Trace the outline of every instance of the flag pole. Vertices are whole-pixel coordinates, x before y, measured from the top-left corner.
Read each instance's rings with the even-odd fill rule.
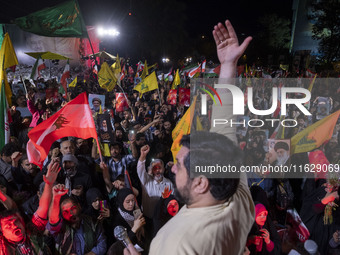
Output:
[[[98,151],[99,153],[101,163],[102,162],[104,162],[103,159],[100,146],[99,147],[98,135],[95,139],[97,144]]]
[[[123,94],[126,100],[128,101],[128,97],[127,99],[125,92],[121,86],[120,86],[118,82],[117,84],[123,92]]]

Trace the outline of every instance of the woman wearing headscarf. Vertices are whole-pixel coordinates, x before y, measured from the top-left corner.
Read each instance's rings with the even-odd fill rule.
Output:
[[[281,253],[281,242],[274,225],[271,220],[268,216],[268,212],[265,206],[261,203],[257,203],[255,207],[255,222],[248,236],[247,246],[252,254],[270,254],[272,255]]]
[[[145,226],[145,219],[142,214],[134,216],[134,211],[136,208],[135,201],[135,197],[131,189],[127,188],[122,188],[124,189],[119,190],[117,197],[117,211],[113,213],[113,230],[117,226],[121,226],[126,228],[128,235],[130,239],[133,244],[139,244],[141,247],[142,241],[143,224]]]
[[[84,214],[85,214],[91,217],[93,222],[96,224],[102,224],[104,229],[105,234],[107,238],[107,242],[108,246],[112,244],[114,240],[113,233],[112,229],[113,229],[111,212],[105,200],[103,200],[103,196],[100,190],[96,188],[90,188],[86,193],[86,200],[87,206],[84,212]]]

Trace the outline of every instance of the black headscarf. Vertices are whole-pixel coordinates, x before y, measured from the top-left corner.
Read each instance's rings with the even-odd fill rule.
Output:
[[[96,220],[100,213],[100,210],[95,210],[92,205],[92,204],[97,198],[102,199],[102,194],[99,189],[95,188],[90,188],[86,193],[86,198],[87,206],[84,212],[87,215],[91,216],[94,219],[92,220]]]
[[[117,204],[118,206],[121,210],[130,214],[132,214],[132,212],[128,211],[124,208],[124,201],[127,196],[131,194],[133,195],[133,193],[131,189],[127,188],[122,188],[124,189],[120,189],[117,196]]]
[[[90,188],[86,193],[86,201],[88,206],[92,205],[92,204],[98,197],[101,200],[103,196],[102,195],[102,194],[99,189],[95,188]]]

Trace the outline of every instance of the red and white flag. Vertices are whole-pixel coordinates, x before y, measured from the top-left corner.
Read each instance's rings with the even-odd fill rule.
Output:
[[[201,72],[201,64],[197,65],[199,66],[193,68],[189,71],[188,76],[191,78],[197,73]]]
[[[144,70],[144,65],[140,60],[137,65],[137,73],[138,73]]]
[[[203,74],[206,70],[206,60],[204,60],[201,65],[202,67],[201,73],[202,72]]]
[[[123,65],[120,76],[120,80],[123,80],[124,79],[126,75],[125,70],[125,65]]]
[[[70,69],[69,60],[68,60],[63,72],[60,82],[62,85],[64,89],[65,93],[66,96],[67,93],[67,78],[70,78]]]
[[[35,63],[32,70],[31,77],[29,77],[33,80],[35,80],[42,75],[39,73],[42,72],[40,71],[46,68],[46,66],[42,59],[40,58],[42,57],[38,57],[38,58]]]
[[[51,145],[57,140],[64,137],[71,136],[86,139],[92,137],[97,139],[97,134],[94,122],[87,98],[86,92],[84,92],[68,103],[56,113],[46,120],[42,122],[34,128],[28,133],[29,141],[27,145],[27,153],[30,164],[31,162],[41,167],[49,152]]]
[[[133,75],[134,73],[134,71],[132,67],[130,66],[129,65],[128,71],[129,75]]]

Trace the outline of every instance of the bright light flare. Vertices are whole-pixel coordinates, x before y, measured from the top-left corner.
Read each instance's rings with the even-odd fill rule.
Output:
[[[115,37],[119,35],[120,33],[116,28],[104,29],[103,27],[99,27],[97,30],[98,35],[102,37],[103,36],[108,36]]]
[[[168,58],[162,58],[162,62],[165,63],[167,63],[171,60]]]

